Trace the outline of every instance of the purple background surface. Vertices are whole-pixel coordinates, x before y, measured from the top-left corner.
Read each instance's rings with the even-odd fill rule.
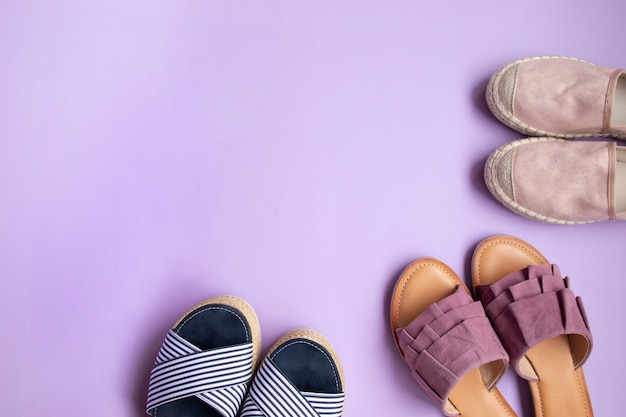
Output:
[[[573,279],[573,290],[584,298],[596,343],[585,370],[596,416],[622,415],[626,307],[624,264],[626,222],[563,226],[532,222],[503,209],[488,193],[481,178],[485,159],[495,148],[521,135],[498,123],[485,106],[484,92],[489,75],[510,61],[534,55],[569,55],[614,68],[626,66],[626,5],[622,0],[574,1],[368,1],[302,2],[128,1],[0,1],[0,312],[3,322],[0,338],[0,407],[4,416],[64,415],[143,416],[148,373],[167,328],[192,305],[215,294],[236,294],[252,304],[261,320],[264,351],[284,332],[296,327],[314,328],[329,338],[340,355],[347,379],[346,416],[441,416],[404,367],[392,341],[388,313],[390,293],[400,270],[417,257],[432,256],[443,260],[469,282],[469,263],[474,245],[491,234],[508,233],[531,242]],[[520,416],[533,415],[527,386],[510,371],[498,386]]]

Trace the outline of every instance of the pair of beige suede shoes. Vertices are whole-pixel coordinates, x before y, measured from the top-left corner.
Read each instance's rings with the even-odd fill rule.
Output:
[[[580,224],[606,220],[626,220],[626,146],[620,146],[614,141],[593,139],[599,137],[626,140],[626,70],[602,67],[576,58],[543,56],[524,59],[506,65],[491,77],[487,90],[487,102],[494,115],[506,125],[530,137],[513,141],[495,150],[489,157],[485,166],[485,181],[490,193],[507,208],[520,215],[534,220],[559,224]]]

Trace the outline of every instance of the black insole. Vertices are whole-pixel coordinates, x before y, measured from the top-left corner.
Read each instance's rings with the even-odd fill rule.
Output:
[[[270,355],[271,360],[300,391],[323,393],[338,393],[342,392],[342,388],[338,370],[327,350],[322,346],[316,343],[306,339],[292,339],[275,349],[274,353]]]
[[[221,347],[252,342],[250,326],[244,316],[235,309],[226,305],[211,304],[197,308],[186,315],[173,330],[180,336],[202,350],[206,350]],[[204,402],[194,397],[189,397],[161,405],[154,412],[154,417],[222,417],[219,413]]]

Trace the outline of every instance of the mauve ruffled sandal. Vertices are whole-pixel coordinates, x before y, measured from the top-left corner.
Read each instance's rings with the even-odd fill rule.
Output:
[[[396,344],[405,362],[409,367],[415,380],[441,408],[445,416],[483,417],[517,416],[495,386],[507,367],[509,358],[485,314],[481,304],[473,300],[466,286],[450,268],[439,260],[424,257],[410,264],[398,279],[391,299],[391,327]]]
[[[592,340],[585,312],[580,298],[575,296],[570,289],[569,278],[563,278],[557,266],[550,263],[539,251],[529,244],[513,236],[499,235],[485,239],[476,247],[472,262],[473,277],[475,292],[483,304],[486,312],[510,356],[512,366],[519,376],[529,382],[536,417],[592,417],[593,413],[582,367],[591,351]]]

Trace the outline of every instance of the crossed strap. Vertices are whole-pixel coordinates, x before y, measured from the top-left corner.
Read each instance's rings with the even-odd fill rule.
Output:
[[[183,398],[194,396],[203,401],[226,417],[235,417],[245,394],[247,383],[252,377],[253,344],[247,343],[233,346],[223,347],[203,351],[178,335],[170,329],[160,350],[150,377],[147,405],[146,409],[149,415],[155,415],[156,408],[163,404]]]
[[[283,417],[288,416],[311,417],[341,417],[345,393],[323,393],[301,392],[294,386],[269,358],[266,358],[261,365],[251,385],[248,395],[244,401],[240,417]]]
[[[412,375],[425,390],[444,410],[449,394],[463,376],[469,371],[483,365],[490,364],[496,372],[488,372],[490,379],[483,381],[489,390],[502,375],[508,364],[508,356],[493,329],[480,302],[474,301],[465,289],[459,286],[453,294],[431,305],[407,326],[396,330],[399,346],[405,361],[412,371]]]
[[[573,335],[575,339],[569,339],[575,367],[582,365],[590,353],[592,342],[592,338],[584,308],[580,297],[575,297],[569,287],[569,277],[563,278],[557,265],[532,265],[526,268],[511,274],[490,285],[482,285],[478,287],[478,292],[486,311],[511,358],[512,363],[519,375],[527,379],[536,379],[532,376],[526,375],[520,370],[520,361],[529,350],[540,342],[559,335]]]

